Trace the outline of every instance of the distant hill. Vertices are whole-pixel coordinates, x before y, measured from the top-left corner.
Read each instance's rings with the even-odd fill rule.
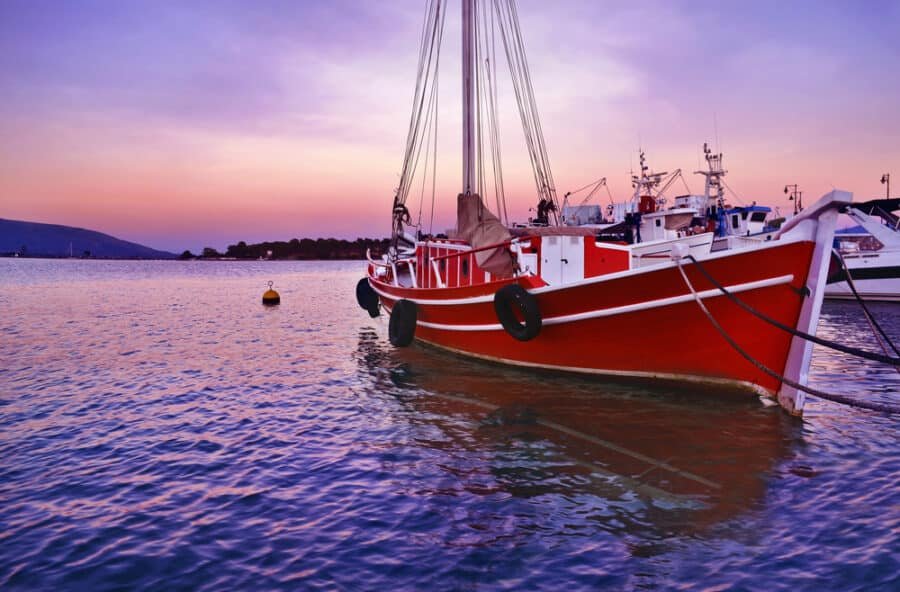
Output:
[[[157,250],[135,243],[126,241],[98,232],[85,229],[66,226],[4,219],[0,218],[0,255],[12,255],[17,253],[23,256],[67,257],[71,254],[77,257],[144,259],[171,259],[176,256],[172,253]]]

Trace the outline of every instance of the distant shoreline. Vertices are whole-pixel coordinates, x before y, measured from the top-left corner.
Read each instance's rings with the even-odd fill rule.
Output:
[[[230,260],[365,260],[367,252],[378,254],[387,252],[391,239],[358,238],[353,241],[330,238],[308,239],[294,239],[287,241],[266,242],[251,244],[241,241],[228,247],[225,253],[220,253],[213,248],[206,246],[198,256],[187,250],[177,257],[181,260],[191,259]]]
[[[112,260],[296,260],[364,260],[369,252],[378,255],[387,252],[391,239],[357,238],[352,241],[334,238],[302,239],[295,238],[285,241],[269,241],[252,244],[242,241],[228,246],[224,253],[212,247],[205,247],[196,254],[187,249],[180,254],[159,250],[92,230],[55,224],[4,219],[0,217],[0,258],[83,259]]]
[[[176,262],[194,261],[207,262],[237,261],[244,262],[257,262],[261,261],[274,262],[319,261],[362,261],[366,260],[365,256],[361,257],[310,258],[250,258],[222,257],[205,257],[199,256],[188,258],[151,258],[129,257],[74,257],[50,255],[31,255],[21,256],[6,254],[0,254],[0,259],[43,260],[101,261],[153,261]]]

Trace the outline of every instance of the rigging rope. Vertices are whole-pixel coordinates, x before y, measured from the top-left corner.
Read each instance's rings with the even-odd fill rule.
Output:
[[[437,109],[437,79],[435,78],[429,97],[427,108],[425,110],[424,135],[424,142],[420,139],[417,146],[409,176],[410,185],[415,176],[423,149],[426,157],[423,170],[422,193],[420,197],[420,203],[419,220],[421,220],[421,213],[422,199],[424,196],[424,189],[427,176],[429,157],[429,146],[432,133],[436,135],[437,131],[436,127]]]
[[[495,193],[502,206],[504,224],[509,225],[509,221],[505,196],[505,190],[503,180],[499,122],[498,90],[496,47],[496,29],[494,12],[487,7],[487,3],[484,3],[485,11],[490,14],[490,66],[488,70],[493,86],[491,96],[492,132],[492,155],[494,166]],[[498,216],[501,214],[498,207]]]
[[[502,50],[506,55],[538,196],[557,224],[559,207],[546,144],[539,117],[515,0],[488,0],[476,4],[472,25],[475,42],[473,58],[475,66],[474,81],[477,103],[475,116],[477,120],[476,155],[476,187],[483,197],[488,183],[485,159],[490,151],[491,168],[498,217],[509,223],[500,151],[500,134],[497,69],[497,29],[500,33]],[[410,224],[410,216],[406,205],[416,174],[423,174],[416,225],[421,233],[425,191],[430,165],[432,178],[432,198],[429,231],[433,233],[437,161],[438,99],[440,55],[446,13],[444,0],[429,0],[421,28],[415,89],[400,178],[394,197],[393,243],[395,247],[405,225]]]
[[[714,327],[736,352],[762,372],[779,381],[797,390],[817,396],[828,401],[869,410],[892,413],[896,414],[900,413],[900,407],[885,403],[855,400],[843,395],[825,392],[796,382],[769,368],[757,360],[739,345],[724,329],[716,320],[708,310],[684,271],[681,259],[676,259],[675,263],[684,281],[702,312]],[[699,264],[692,256],[688,256],[698,268]],[[727,295],[731,293],[720,286],[721,291]],[[807,334],[798,331],[799,336]]]
[[[426,133],[424,145],[425,147],[425,159],[422,178],[422,183],[420,195],[418,216],[416,225],[419,231],[421,231],[421,225],[425,188],[428,177],[428,167],[431,154],[430,147],[432,134],[436,135],[435,117],[431,119],[432,125],[426,125]],[[431,109],[429,106],[429,118],[431,115]],[[431,165],[434,169],[434,164]]]
[[[520,66],[512,54],[506,30],[508,28],[505,15],[501,13],[502,5],[499,1],[494,1],[494,7],[498,22],[509,69],[525,139],[526,146],[535,179],[536,189],[539,195],[543,195],[539,173],[534,142],[527,113],[524,104],[519,73]]]
[[[477,71],[483,82],[479,94],[479,134],[482,127],[482,105],[490,150],[492,174],[497,216],[508,225],[508,218],[502,176],[502,162],[500,152],[497,94],[495,20],[493,11],[483,2],[478,5],[481,10],[479,22],[481,26],[476,28],[476,49],[481,57],[476,61]],[[483,164],[484,156],[483,145],[479,145],[479,186],[486,187],[486,177]],[[481,196],[486,197],[484,189]]]
[[[720,182],[725,186],[738,201],[742,206],[746,206],[746,202],[725,182],[724,178],[720,178]]]
[[[408,188],[411,178],[410,168],[417,145],[421,138],[420,132],[422,120],[422,112],[424,108],[429,75],[431,71],[432,59],[436,37],[434,32],[438,22],[434,17],[439,9],[440,1],[431,0],[423,26],[415,92],[413,100],[413,107],[401,175],[401,183],[398,192],[399,203],[404,203],[408,192]]]
[[[411,115],[399,184],[394,198],[392,239],[395,249],[403,226],[410,222],[409,213],[405,205],[422,150],[424,137],[435,114],[437,79],[441,42],[445,17],[441,0],[430,0],[422,26],[416,82]]]
[[[472,59],[474,66],[475,100],[476,114],[476,179],[477,193],[483,198],[485,194],[484,189],[485,182],[483,160],[484,152],[482,122],[484,118],[482,112],[482,94],[484,89],[480,55],[481,56],[479,39],[480,21],[477,3],[473,2],[475,10],[472,11],[472,21],[474,38]]]
[[[556,213],[559,209],[555,186],[549,164],[549,159],[541,125],[539,119],[522,36],[514,0],[494,0],[494,10],[496,14],[509,69],[533,173],[538,196],[553,206],[551,210],[557,223]]]
[[[438,99],[436,99],[435,104],[434,130],[433,139],[433,154],[431,200],[429,234],[433,236],[434,216],[434,210],[436,190],[437,152],[438,140],[437,127]],[[434,84],[436,93],[438,93],[439,85],[439,81],[436,76]],[[435,95],[439,98],[439,93]]]
[[[555,188],[549,164],[549,160],[541,124],[538,114],[537,105],[530,74],[530,68],[528,63],[516,5],[514,0],[508,0],[509,9],[512,16],[513,31],[521,61],[524,75],[525,95],[528,101],[535,134],[536,144],[538,148],[541,166],[540,172],[543,178],[544,188],[554,204],[558,206],[556,202]]]

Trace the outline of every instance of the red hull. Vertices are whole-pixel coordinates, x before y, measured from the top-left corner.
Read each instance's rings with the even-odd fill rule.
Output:
[[[730,346],[698,307],[676,266],[660,268],[641,269],[584,280],[569,286],[534,288],[527,277],[459,288],[402,288],[378,279],[370,267],[369,281],[388,310],[401,298],[416,301],[418,315],[415,338],[464,354],[508,363],[590,373],[636,375],[740,384],[776,394],[781,383],[758,369]],[[804,241],[776,244],[748,252],[736,252],[707,259],[702,263],[712,276],[757,310],[788,326],[796,326],[804,302],[815,242]],[[785,368],[792,336],[754,317],[723,296],[687,261],[683,268],[708,309],[724,330],[754,358],[780,374]],[[499,324],[493,306],[493,295],[500,286],[517,281],[536,297],[544,324],[537,338],[526,342],[514,340]]]

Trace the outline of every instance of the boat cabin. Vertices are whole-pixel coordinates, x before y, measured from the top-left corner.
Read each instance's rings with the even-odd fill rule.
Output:
[[[749,236],[763,233],[768,231],[767,224],[767,219],[771,212],[770,207],[755,205],[729,208],[724,211],[724,228],[723,235],[742,236]]]

